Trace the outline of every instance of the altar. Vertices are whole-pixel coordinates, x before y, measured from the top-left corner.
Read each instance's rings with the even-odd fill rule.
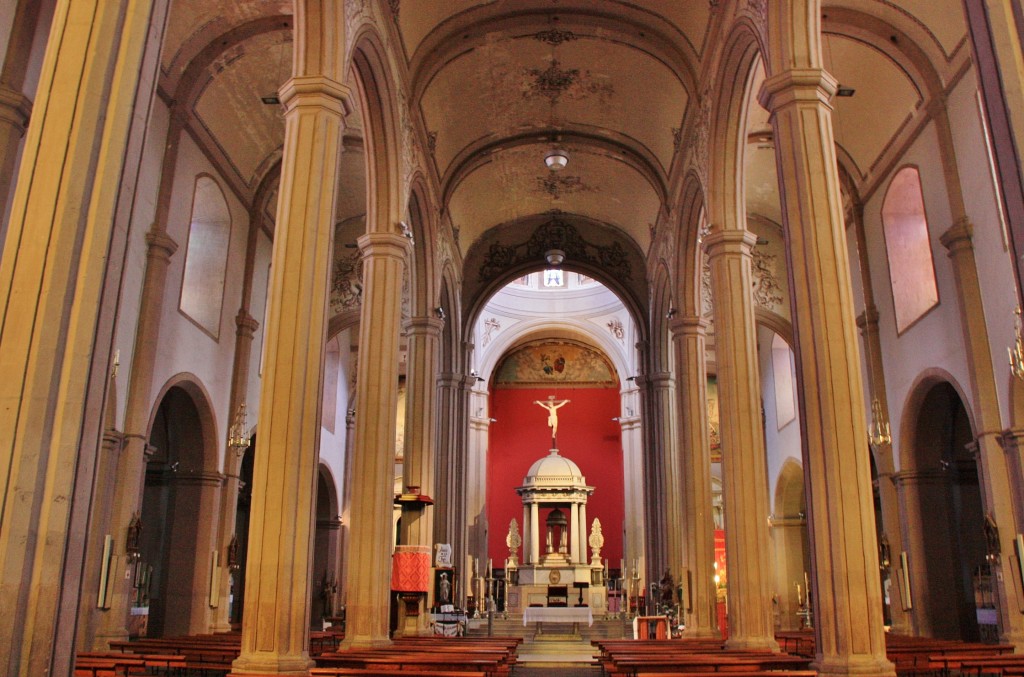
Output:
[[[523,613],[523,625],[525,626],[534,621],[537,625],[536,636],[543,636],[543,623],[573,623],[573,628],[572,636],[579,637],[579,624],[585,621],[589,627],[593,625],[593,617],[592,610],[588,607],[527,607]]]

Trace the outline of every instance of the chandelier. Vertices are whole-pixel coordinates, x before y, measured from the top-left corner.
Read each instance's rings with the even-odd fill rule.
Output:
[[[250,446],[250,440],[246,433],[246,403],[240,403],[229,432],[228,446],[234,449],[239,456]]]
[[[890,426],[883,413],[880,401],[876,396],[872,401],[871,410],[871,418],[868,429],[869,443],[872,447],[876,448],[891,443]]]

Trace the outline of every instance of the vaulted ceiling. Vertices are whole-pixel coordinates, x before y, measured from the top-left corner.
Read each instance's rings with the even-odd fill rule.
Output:
[[[666,219],[682,168],[690,128],[716,39],[721,40],[724,0],[381,0],[376,6],[404,74],[405,100],[425,137],[428,161],[463,256],[495,227],[536,220],[537,215],[556,210],[612,230],[639,253],[648,253],[655,227]],[[280,106],[263,104],[260,98],[276,91],[290,71],[292,10],[289,0],[174,0],[161,61],[161,95],[185,108],[191,132],[244,201],[252,200],[279,160],[285,129]],[[910,136],[932,97],[962,74],[970,57],[960,0],[826,0],[823,4],[823,48],[826,68],[856,95],[835,100],[834,131],[843,167],[862,192],[872,191],[894,155]],[[752,100],[748,111],[747,210],[775,224],[781,220],[768,115]],[[339,222],[365,211],[361,121],[350,117],[338,211]],[[547,170],[542,157],[556,146],[568,152],[569,165],[559,173]],[[363,6],[377,0],[346,0]]]

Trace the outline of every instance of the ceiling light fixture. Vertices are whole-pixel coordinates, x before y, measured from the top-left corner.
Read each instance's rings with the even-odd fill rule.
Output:
[[[552,171],[559,171],[563,169],[567,166],[569,159],[567,152],[564,149],[556,148],[549,151],[544,158],[545,165]]]
[[[548,264],[553,267],[557,267],[561,265],[565,259],[565,252],[558,249],[553,249],[545,252],[545,259]]]

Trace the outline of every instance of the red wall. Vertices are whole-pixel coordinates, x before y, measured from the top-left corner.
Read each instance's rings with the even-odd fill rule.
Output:
[[[610,568],[617,568],[621,557],[624,502],[621,432],[618,422],[610,420],[620,414],[620,396],[617,388],[561,388],[515,389],[494,389],[491,394],[490,415],[497,420],[490,427],[487,479],[488,554],[497,569],[501,567],[509,553],[505,541],[510,520],[514,517],[523,535],[522,502],[514,488],[521,486],[531,464],[549,453],[551,445],[546,410],[533,402],[553,396],[571,401],[558,410],[558,445],[560,454],[575,462],[580,468],[588,485],[596,487],[587,504],[587,539],[594,517],[600,520],[605,541],[600,558],[609,560]],[[518,552],[521,563],[526,543]],[[543,526],[545,517],[543,509],[539,520]],[[591,551],[587,545],[588,562]]]

